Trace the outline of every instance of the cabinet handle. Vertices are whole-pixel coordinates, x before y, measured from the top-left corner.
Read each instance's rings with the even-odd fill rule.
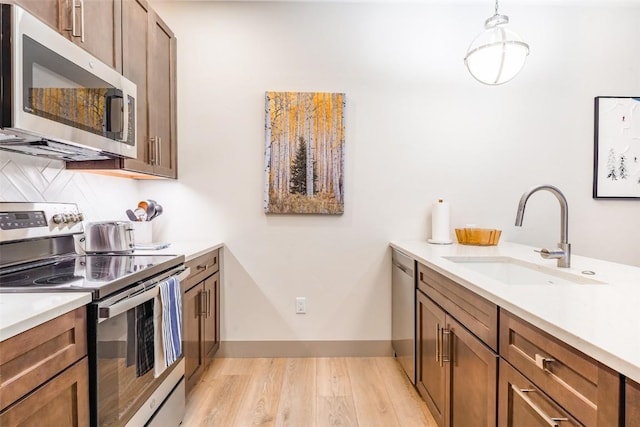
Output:
[[[200,306],[200,316],[206,316],[206,304],[205,291],[201,290],[200,292],[199,290]]]
[[[80,37],[83,44],[85,40],[84,35],[84,22],[85,24],[84,15],[84,0],[71,0],[71,9],[70,7],[71,15],[71,28],[65,28],[65,30],[71,32],[72,37]],[[77,26],[76,9],[80,9],[81,20],[80,33],[77,32]],[[68,0],[67,1],[68,6]]]
[[[542,356],[542,355],[536,353],[535,356],[535,362],[536,366],[545,371],[548,371],[547,364],[554,362],[555,362],[555,359]]]
[[[71,17],[71,27],[69,28],[70,27],[65,28],[66,31],[70,31],[72,37],[78,37],[81,35],[76,33],[76,9],[80,7],[77,4],[77,0],[71,0],[71,5],[70,9],[68,6],[69,2],[69,0],[67,0],[67,7],[70,11]]]
[[[198,291],[198,292],[194,300],[195,306],[195,316],[196,318],[200,316],[201,316],[202,306],[201,295],[201,291]]]
[[[206,318],[208,317],[208,307],[209,303],[208,298],[208,290],[204,290],[203,293],[204,307],[202,315]]]
[[[150,137],[148,141],[148,161],[150,165],[154,165],[155,163],[155,153],[154,155],[155,147],[155,143],[154,141],[155,137]]]
[[[451,333],[450,329],[448,329],[442,328],[442,345],[443,349],[442,350],[442,354],[441,358],[442,362],[450,362],[451,360],[450,356],[451,338],[450,340]],[[444,343],[444,338],[446,334],[447,340],[445,345]]]
[[[81,34],[80,32],[81,42],[84,43],[85,41],[85,28],[84,9],[84,0],[79,0],[80,2],[81,16]]]
[[[196,267],[198,271],[199,270],[207,270],[208,266],[206,264],[204,265],[199,265]]]
[[[440,363],[440,327],[438,322],[436,325],[436,336],[435,355],[435,359],[436,363]]]
[[[539,415],[541,419],[551,427],[558,427],[560,422],[564,421],[568,421],[568,418],[551,417],[548,415],[527,396],[526,393],[536,392],[536,389],[521,389],[515,385],[511,384],[512,391],[518,395],[525,403]]]
[[[207,291],[207,317],[210,317],[211,315],[211,307],[212,303],[211,296],[211,289],[210,289],[208,290]]]
[[[162,163],[162,157],[161,142],[162,140],[160,136],[156,137],[156,151],[157,165],[161,165]]]

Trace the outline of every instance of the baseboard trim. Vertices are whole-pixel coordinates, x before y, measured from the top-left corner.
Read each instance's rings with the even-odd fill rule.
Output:
[[[392,356],[393,352],[390,341],[371,341],[359,340],[357,341],[222,341],[219,349],[215,356],[220,358],[241,357],[373,357]]]

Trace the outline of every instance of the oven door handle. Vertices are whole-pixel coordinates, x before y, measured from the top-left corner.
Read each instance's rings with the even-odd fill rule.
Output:
[[[159,286],[157,284],[151,288],[132,295],[107,307],[100,307],[98,311],[98,316],[101,321],[114,317],[148,301],[151,300],[157,296],[159,292]],[[179,282],[187,278],[190,273],[190,269],[187,268],[179,274],[171,277],[175,277]]]

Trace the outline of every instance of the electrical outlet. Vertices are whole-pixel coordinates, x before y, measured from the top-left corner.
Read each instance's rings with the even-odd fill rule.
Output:
[[[306,314],[306,298],[304,297],[296,297],[296,314]]]

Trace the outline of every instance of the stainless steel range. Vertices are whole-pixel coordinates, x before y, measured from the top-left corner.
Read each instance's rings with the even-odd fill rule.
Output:
[[[82,255],[75,252],[75,237],[83,233],[83,216],[75,204],[61,203],[12,203],[0,202],[0,292],[91,292],[93,301],[87,308],[91,426],[155,425],[176,426],[181,422],[184,411],[184,361],[181,355],[173,364],[159,373],[153,362],[153,335],[141,329],[141,313],[147,313],[147,320],[153,317],[154,302],[159,292],[159,284],[173,277],[180,280],[189,274],[184,265],[184,256],[119,254]],[[145,358],[139,355],[146,350]]]

